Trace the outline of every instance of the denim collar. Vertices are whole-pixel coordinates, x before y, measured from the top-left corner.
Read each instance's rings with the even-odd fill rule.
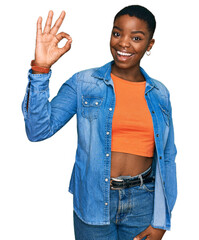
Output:
[[[103,66],[99,68],[95,71],[94,72],[92,75],[92,76],[100,79],[105,81],[106,83],[111,82],[112,82],[111,79],[111,67],[114,62],[114,60],[111,61],[107,63]],[[154,87],[158,89],[159,89],[152,78],[148,75],[142,67],[140,67],[140,70],[141,72],[145,78],[147,83],[146,88],[148,84],[152,89]]]

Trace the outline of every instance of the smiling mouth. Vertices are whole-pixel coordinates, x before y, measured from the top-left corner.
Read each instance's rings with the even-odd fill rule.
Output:
[[[129,53],[125,52],[117,51],[117,55],[122,56],[129,57],[133,55],[133,53]]]
[[[135,53],[131,53],[119,51],[116,51],[116,57],[117,61],[121,62],[125,62],[132,58],[133,56],[134,58]]]

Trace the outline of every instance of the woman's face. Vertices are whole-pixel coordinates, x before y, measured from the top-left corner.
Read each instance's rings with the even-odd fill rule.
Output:
[[[140,64],[140,61],[146,51],[151,49],[154,43],[154,39],[150,39],[150,33],[146,22],[135,17],[131,17],[128,15],[124,15],[119,17],[115,20],[114,25],[112,31],[110,42],[110,47],[113,58],[115,62],[115,67],[123,69],[131,69]]]

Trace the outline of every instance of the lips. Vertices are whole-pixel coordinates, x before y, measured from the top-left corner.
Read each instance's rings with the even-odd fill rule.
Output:
[[[121,56],[127,56],[128,57],[134,55],[131,53],[124,52],[118,51],[117,50],[117,54]]]
[[[127,61],[135,55],[135,53],[131,53],[122,51],[117,50],[119,51],[116,51],[116,57],[118,61],[122,62],[126,62]]]

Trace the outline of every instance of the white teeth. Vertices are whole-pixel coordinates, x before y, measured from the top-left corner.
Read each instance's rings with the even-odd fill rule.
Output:
[[[125,53],[123,52],[117,51],[118,54],[124,56],[130,56],[133,55],[129,53]]]

